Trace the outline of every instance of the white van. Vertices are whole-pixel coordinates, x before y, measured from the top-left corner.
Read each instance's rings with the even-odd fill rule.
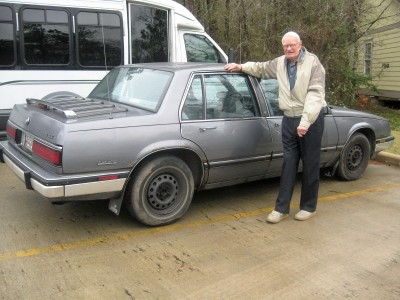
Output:
[[[177,62],[206,62],[227,63],[227,55],[207,33],[197,19],[183,6],[171,0],[0,0],[0,138],[5,136],[6,122],[14,104],[25,102],[25,98],[45,99],[51,97],[70,95],[86,96],[111,67],[123,64],[166,61]]]

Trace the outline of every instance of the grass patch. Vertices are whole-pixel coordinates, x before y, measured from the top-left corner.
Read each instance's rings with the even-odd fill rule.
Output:
[[[395,154],[400,155],[400,131],[398,131],[392,130],[392,135],[395,137],[394,144],[388,149],[384,151]]]

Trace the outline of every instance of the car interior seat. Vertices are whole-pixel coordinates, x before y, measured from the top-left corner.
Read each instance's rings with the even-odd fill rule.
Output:
[[[255,115],[250,111],[251,110],[245,108],[243,104],[243,96],[239,93],[236,92],[232,93],[228,93],[224,99],[223,102],[222,110],[220,116],[222,118],[240,118],[251,117]]]

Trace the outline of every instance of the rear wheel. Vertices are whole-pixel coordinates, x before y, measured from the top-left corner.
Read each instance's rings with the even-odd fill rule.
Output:
[[[152,226],[163,225],[171,223],[183,216],[189,207],[194,193],[194,183],[193,176],[190,169],[185,162],[178,158],[171,156],[163,156],[155,159],[142,166],[135,174],[130,185],[130,189],[126,203],[129,211],[134,217],[144,224]]]
[[[345,146],[342,153],[339,161],[339,165],[337,171],[338,176],[343,179],[349,181],[359,179],[367,168],[368,162],[370,158],[370,145],[368,140],[366,136],[360,133],[356,133],[350,138],[348,142]]]

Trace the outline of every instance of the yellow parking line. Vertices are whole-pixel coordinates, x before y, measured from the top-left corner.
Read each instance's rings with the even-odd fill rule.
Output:
[[[161,227],[147,228],[137,231],[128,232],[114,235],[109,237],[102,237],[91,239],[58,244],[46,247],[28,249],[14,252],[0,253],[0,261],[43,254],[61,251],[94,246],[113,241],[133,239],[132,238],[170,232],[190,228],[195,228],[215,223],[219,223],[256,216],[268,213],[274,208],[270,207],[251,211],[221,216],[204,220],[200,220],[187,223],[181,222],[166,226]],[[318,202],[326,202],[358,196],[370,193],[379,192],[400,187],[400,183],[395,183],[367,189],[323,197],[319,198]],[[292,203],[292,207],[297,206],[299,203]]]
[[[392,183],[394,184],[390,184],[362,190],[344,193],[339,194],[335,195],[322,197],[318,199],[318,202],[324,202],[336,200],[345,198],[349,198],[366,194],[383,191],[400,187],[400,183]]]

